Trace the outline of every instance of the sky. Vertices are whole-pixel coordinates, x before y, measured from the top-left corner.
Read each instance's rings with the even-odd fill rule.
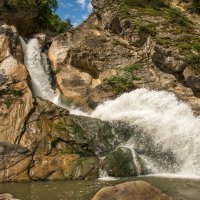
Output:
[[[83,22],[91,12],[92,10],[91,0],[58,0],[58,6],[57,13],[61,18],[63,20],[70,18],[71,21],[74,27],[75,27]]]

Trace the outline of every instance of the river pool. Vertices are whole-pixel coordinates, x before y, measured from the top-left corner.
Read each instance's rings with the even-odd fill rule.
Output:
[[[90,200],[99,189],[103,187],[120,183],[127,181],[138,180],[143,180],[148,182],[155,186],[167,194],[171,196],[176,200],[200,200],[200,180],[193,179],[173,178],[156,177],[150,176],[145,177],[139,177],[129,178],[117,180],[111,180],[107,181],[103,180],[89,181],[65,181],[43,182],[38,182],[16,183],[8,183],[0,184],[0,193],[11,193],[16,198],[23,200]]]

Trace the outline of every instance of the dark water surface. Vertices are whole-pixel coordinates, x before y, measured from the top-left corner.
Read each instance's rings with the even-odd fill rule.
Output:
[[[171,196],[176,200],[200,200],[200,180],[181,179],[153,177],[136,177],[138,178],[133,178],[117,180],[113,181],[98,181],[100,180],[92,181],[66,181],[44,182],[17,183],[8,183],[0,184],[0,193],[9,193],[13,194],[15,198],[18,198],[22,200],[90,200],[99,189],[105,186],[112,185],[128,181],[137,180],[143,180],[148,182],[152,184],[167,194]]]

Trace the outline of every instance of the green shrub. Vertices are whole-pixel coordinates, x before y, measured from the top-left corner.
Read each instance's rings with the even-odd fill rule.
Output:
[[[58,4],[58,1],[56,0],[11,0],[7,0],[5,4],[5,7],[9,10],[16,10],[19,12],[24,11],[22,10],[27,11],[27,10],[31,12],[37,13],[37,18],[36,16],[35,21],[39,24],[41,28],[46,29],[48,29],[54,32],[59,33],[63,32],[67,30],[72,27],[71,21],[68,19],[64,21],[63,22],[57,14],[55,14]]]
[[[16,89],[12,89],[10,92],[12,95],[16,97],[24,95],[22,94],[24,93],[20,90]]]
[[[194,48],[195,50],[200,53],[200,43],[196,44],[195,43]]]
[[[155,29],[155,28],[152,27],[148,25],[141,25],[139,28],[140,32],[145,33],[154,37],[155,37],[157,33]]]
[[[137,70],[141,69],[142,65],[141,63],[135,63],[137,64],[132,64],[124,67],[124,71],[131,73],[135,70]]]
[[[6,99],[4,103],[6,105],[7,109],[9,109],[13,103],[13,99]]]
[[[199,66],[200,62],[200,55],[199,55],[192,53],[190,55],[189,53],[186,57],[186,62],[189,64],[198,64]]]
[[[113,77],[106,79],[105,82],[112,87],[115,92],[120,93],[122,92],[127,91],[134,88],[134,85],[132,80],[126,77],[122,76],[113,76]]]

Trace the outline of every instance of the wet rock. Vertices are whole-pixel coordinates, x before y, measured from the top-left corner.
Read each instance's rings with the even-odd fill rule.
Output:
[[[80,156],[76,154],[70,154],[72,155],[53,156],[55,157],[45,156],[36,156],[34,159],[34,166],[30,171],[30,176],[35,180],[54,180],[75,179],[83,179],[96,178],[99,171],[95,169],[98,165],[98,159],[94,157],[85,157],[80,158]]]
[[[39,43],[41,47],[42,50],[45,46],[47,41],[47,35],[43,33],[39,33],[35,34],[31,37],[34,38],[38,39]]]
[[[148,183],[143,181],[134,181],[132,182],[128,182],[114,186],[106,187],[102,189],[94,196],[92,200],[138,200],[172,200],[172,198],[163,193],[159,190]]]
[[[20,200],[15,198],[14,199],[13,195],[6,193],[2,194],[0,194],[0,200]]]
[[[13,181],[20,181],[29,180],[28,171],[30,166],[32,162],[32,158],[31,153],[28,149],[19,145],[15,145],[7,143],[2,143],[1,141],[0,146],[0,164],[1,162],[0,169],[0,182]]]
[[[118,147],[115,151],[109,154],[106,157],[103,161],[103,166],[104,168],[107,172],[109,176],[120,177],[126,177],[130,176],[137,175],[136,167],[134,161],[133,155],[132,154],[131,149],[123,147]]]
[[[190,66],[185,69],[183,74],[187,84],[196,91],[200,91],[200,73],[199,69],[194,69],[196,68]]]

